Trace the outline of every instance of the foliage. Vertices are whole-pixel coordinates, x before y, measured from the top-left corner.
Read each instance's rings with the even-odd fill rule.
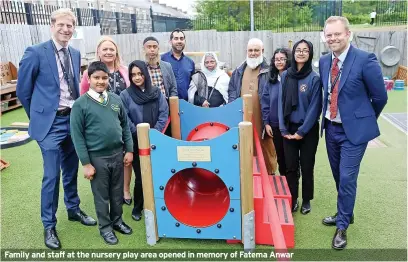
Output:
[[[254,0],[254,24],[255,30],[288,31],[286,30],[301,31],[319,30],[323,27],[325,19],[332,15],[342,15],[348,18],[351,24],[364,24],[370,22],[370,13],[375,9],[377,13],[376,23],[399,23],[407,20],[407,2],[404,0],[375,0],[371,1],[349,0],[324,1],[316,0],[281,0],[277,1],[267,0]],[[198,0],[196,6],[197,16],[193,21],[193,30],[214,29],[221,31],[250,30],[250,0],[233,1]]]

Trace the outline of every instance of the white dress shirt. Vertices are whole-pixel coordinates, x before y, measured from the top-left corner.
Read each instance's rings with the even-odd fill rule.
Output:
[[[52,39],[58,52],[58,56],[56,52],[55,55],[58,71],[58,75],[60,83],[60,99],[58,111],[67,107],[72,108],[74,101],[71,96],[69,91],[68,84],[64,76],[63,71],[60,63],[64,63],[64,58],[65,58],[64,54],[61,50],[63,47],[54,39]],[[72,61],[70,56],[70,58],[71,72],[74,73],[72,65]],[[68,50],[68,45],[66,47]],[[59,59],[58,57],[59,54]]]
[[[97,92],[91,88],[86,92],[92,97],[90,98],[92,98],[98,102],[100,103],[100,93]],[[104,96],[104,100],[107,101],[108,95],[106,90],[104,91],[103,91],[102,95]]]

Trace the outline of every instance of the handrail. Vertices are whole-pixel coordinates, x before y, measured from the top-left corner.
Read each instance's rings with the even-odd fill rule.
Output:
[[[269,217],[270,227],[272,234],[275,250],[275,252],[283,253],[287,253],[287,249],[282,229],[279,222],[279,218],[277,212],[273,212],[273,210],[277,210],[272,191],[266,167],[258,134],[256,129],[254,125],[254,132],[255,148],[257,153],[259,166],[261,175],[264,194],[264,201],[266,202],[267,212]],[[278,257],[277,261],[289,261],[289,258],[284,258]]]

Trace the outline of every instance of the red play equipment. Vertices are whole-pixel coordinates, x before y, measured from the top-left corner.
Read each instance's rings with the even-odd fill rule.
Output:
[[[244,95],[241,103],[229,104],[221,111],[208,113],[207,109],[193,107],[185,101],[181,101],[176,97],[169,98],[172,139],[149,131],[149,124],[138,124],[139,153],[141,161],[145,204],[146,236],[148,244],[153,245],[162,237],[208,239],[230,239],[228,243],[242,242],[245,250],[252,250],[256,244],[273,245],[275,252],[286,253],[288,248],[294,247],[294,226],[291,210],[291,196],[285,177],[268,175],[257,131],[252,124],[252,96]],[[162,161],[168,154],[172,154],[169,161]],[[279,256],[278,260],[288,260]]]
[[[168,209],[178,221],[190,226],[197,227],[204,227],[212,225],[220,221],[227,212],[230,204],[230,199],[228,189],[222,180],[213,173],[207,170],[198,168],[189,168],[176,173],[169,181],[164,193],[166,204]]]
[[[277,248],[282,249],[290,248],[294,247],[294,224],[291,212],[291,195],[285,177],[281,176],[268,176],[256,128],[254,131],[255,142],[254,149],[257,153],[254,159],[254,175],[253,179],[254,195],[255,223],[255,244],[273,245]],[[213,173],[203,169],[192,168],[181,171],[170,180],[165,192],[166,203],[171,211],[178,220],[188,225],[202,227],[214,224],[221,219],[228,209],[229,203],[228,189],[222,181]],[[189,141],[197,141],[208,140],[219,136],[228,131],[228,127],[220,123],[203,123],[190,132],[187,139]],[[237,241],[232,240],[228,243],[234,243]]]

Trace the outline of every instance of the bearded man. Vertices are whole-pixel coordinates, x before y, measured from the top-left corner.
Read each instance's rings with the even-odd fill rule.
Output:
[[[184,54],[183,50],[185,49],[186,41],[185,35],[183,31],[177,28],[171,32],[170,37],[170,43],[172,47],[171,51],[166,53],[161,56],[162,61],[165,61],[171,64],[177,83],[178,98],[188,101],[188,91],[191,80],[191,78],[195,71],[195,65],[193,60]]]
[[[162,92],[165,95],[167,102],[170,96],[178,96],[176,79],[171,66],[172,65],[167,62],[160,60],[159,49],[159,44],[158,40],[154,37],[147,37],[143,42],[143,49],[145,54],[145,58],[151,79],[152,85],[158,87]]]
[[[273,143],[272,137],[268,136],[261,137],[262,135],[263,125],[260,101],[259,99],[262,93],[262,88],[267,80],[267,74],[264,73],[268,71],[268,65],[263,55],[264,51],[263,42],[259,39],[253,38],[249,40],[247,47],[247,58],[232,74],[229,84],[228,93],[228,102],[231,103],[236,99],[246,94],[251,94],[253,101],[253,124],[256,128],[261,144],[263,154],[268,174],[273,175],[277,167],[277,160],[275,147]],[[253,154],[256,155],[255,149]]]

